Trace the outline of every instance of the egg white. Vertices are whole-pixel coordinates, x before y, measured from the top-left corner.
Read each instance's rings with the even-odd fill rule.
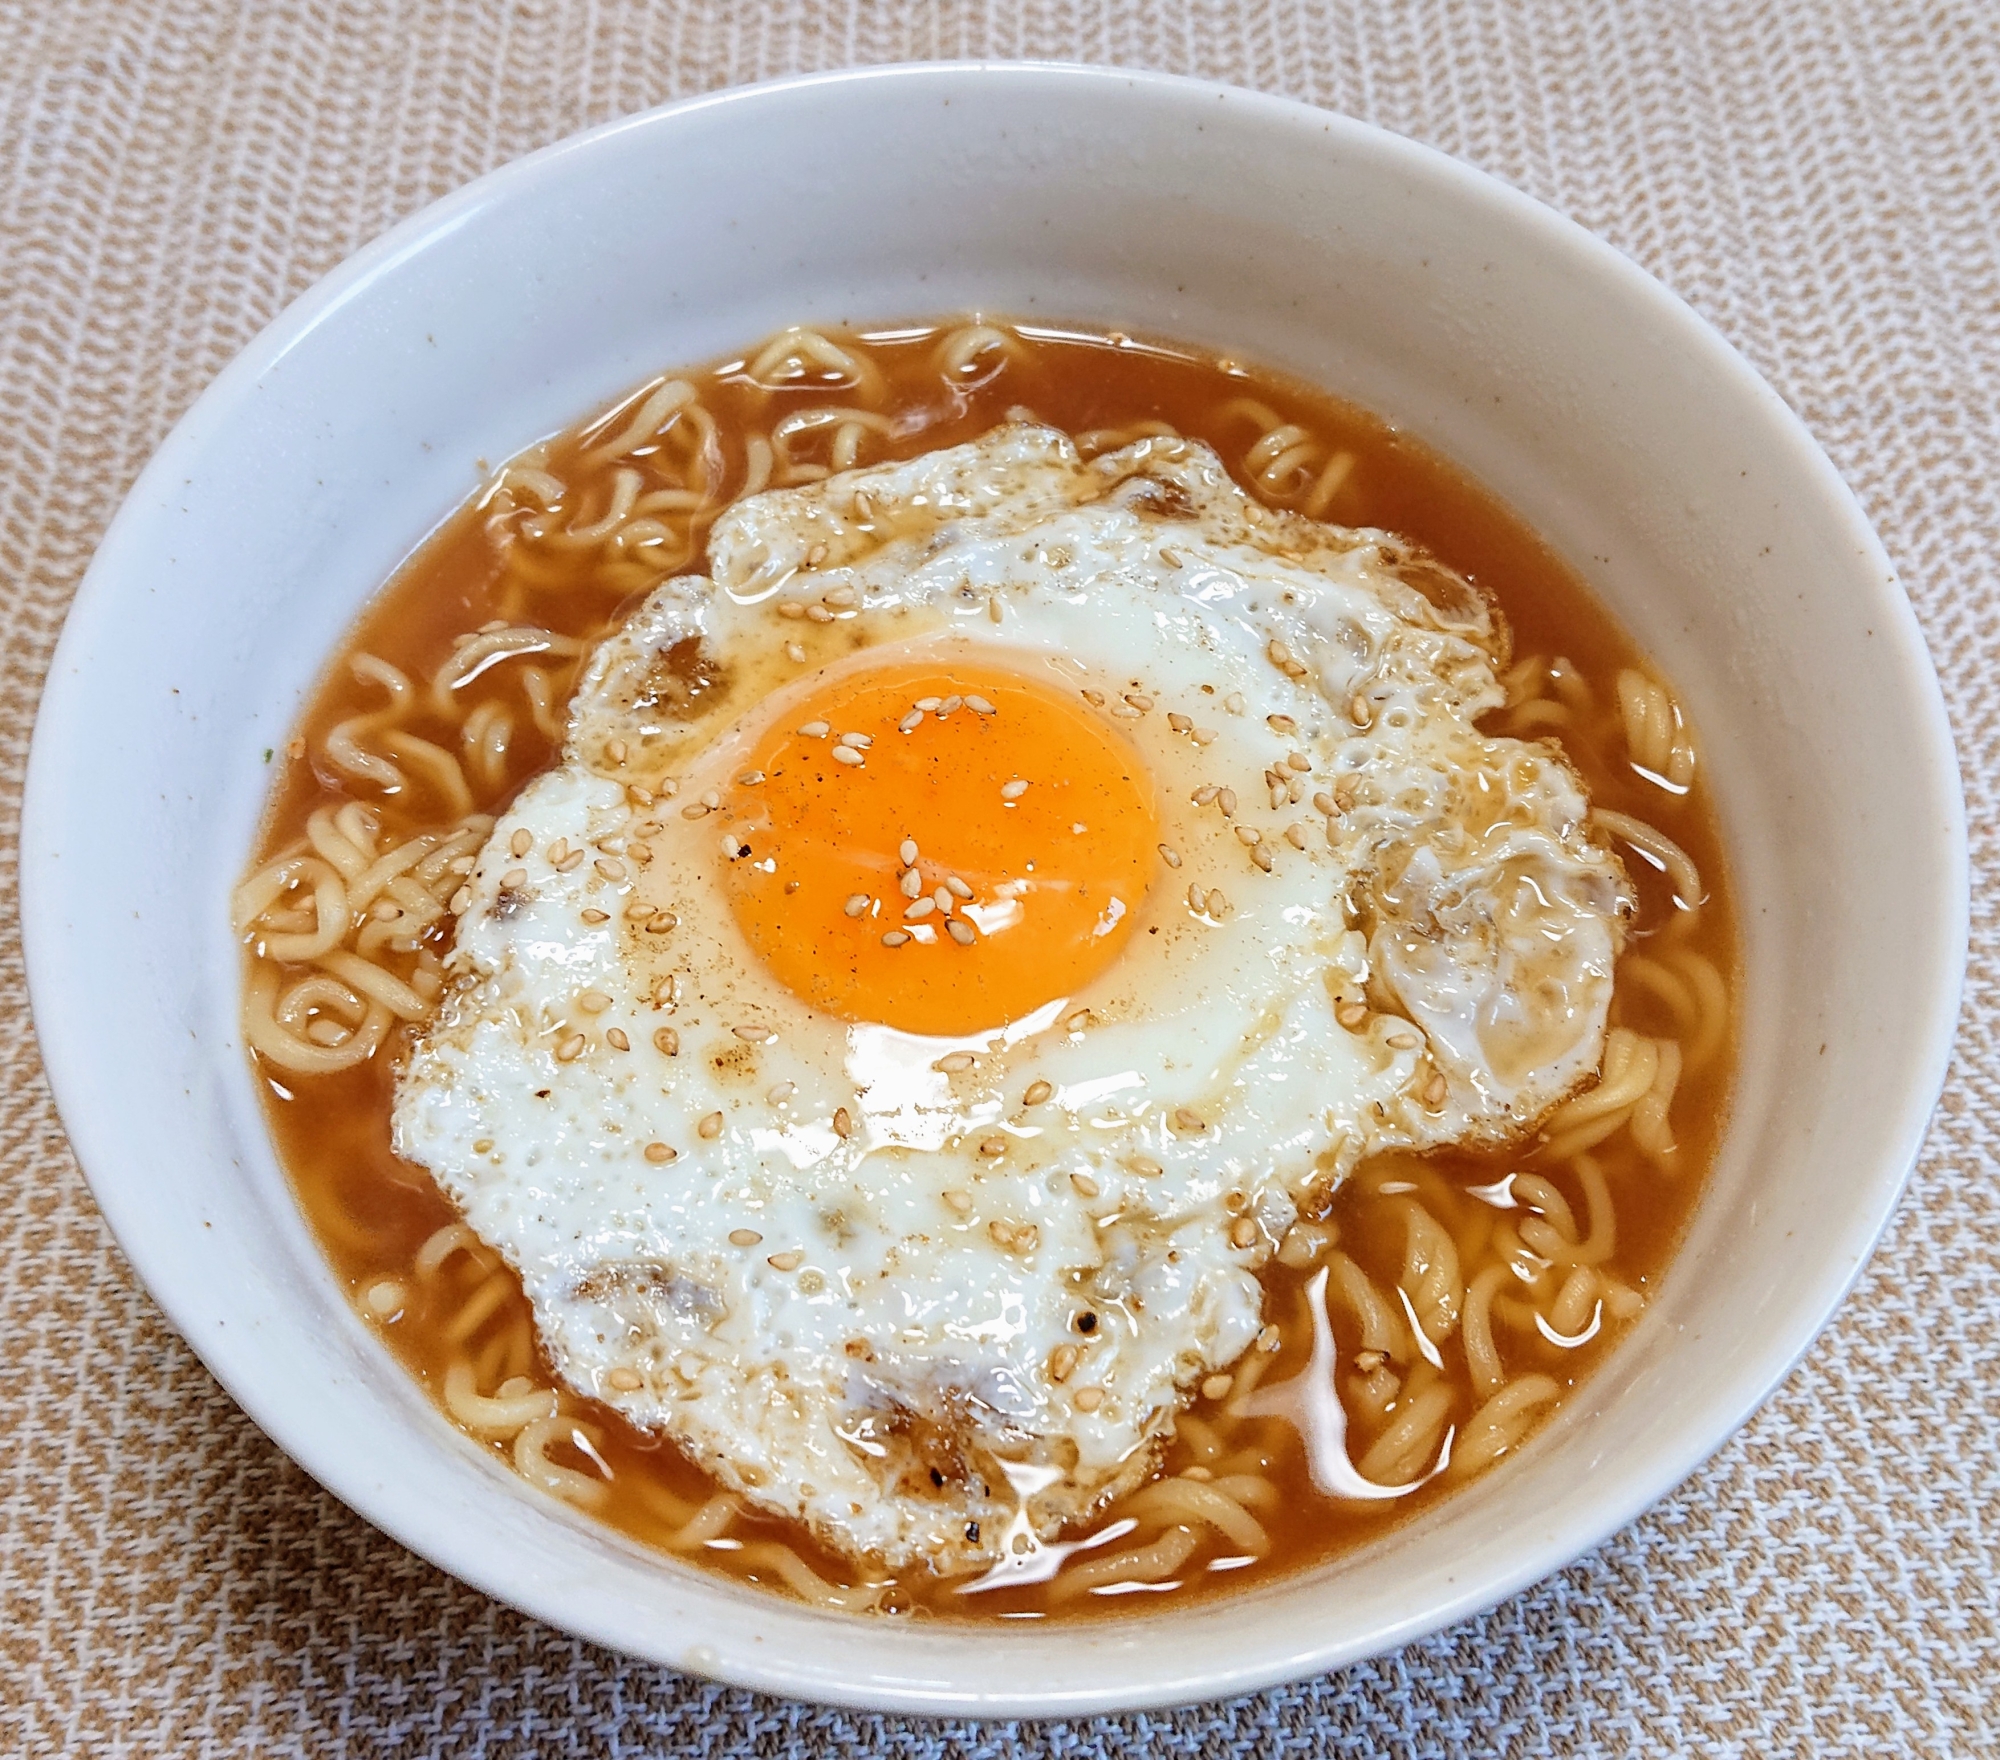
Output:
[[[726,1483],[858,1556],[957,1571],[990,1561],[1011,1520],[1047,1537],[1143,1477],[1189,1388],[1245,1351],[1263,1324],[1257,1272],[1312,1191],[1335,1183],[1371,1150],[1514,1137],[1595,1069],[1630,890],[1613,856],[1590,837],[1581,787],[1552,748],[1481,736],[1506,636],[1480,596],[1388,534],[1337,530],[1258,508],[1197,443],[1153,440],[1086,464],[1058,431],[1017,421],[972,444],[743,501],[716,524],[708,577],[667,582],[586,667],[563,759],[503,815],[467,886],[446,1000],[398,1083],[395,1139],[520,1273],[557,1372],[643,1427],[664,1430]],[[1152,771],[1170,849],[1117,964],[1081,992],[966,1039],[923,1038],[813,1012],[768,973],[740,935],[721,887],[730,780],[761,731],[834,672],[922,655],[988,665],[1097,695]],[[1233,787],[1235,815],[1195,795]]]

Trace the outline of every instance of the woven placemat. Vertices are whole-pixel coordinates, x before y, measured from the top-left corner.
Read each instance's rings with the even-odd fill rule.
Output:
[[[653,1754],[1168,1755],[1968,1755],[1996,1751],[2000,1418],[1991,1339],[2000,1332],[2000,1216],[1990,1120],[2000,1084],[1994,888],[2000,628],[2000,11],[1987,0],[1868,5],[1839,0],[1315,4],[1313,0],[656,1],[0,0],[0,840],[0,1052],[7,1120],[1,1152],[0,1749],[10,1754]],[[823,1712],[713,1687],[606,1653],[499,1607],[402,1551],[322,1493],[236,1411],[138,1288],[88,1198],[47,1097],[28,1024],[14,911],[13,841],[31,714],[65,606],[108,519],[147,455],[212,374],[285,303],[364,240],[472,175],[593,122],[724,84],[856,62],[966,56],[1055,57],[1169,68],[1283,92],[1398,129],[1500,174],[1609,238],[1690,300],[1766,374],[1828,448],[1883,533],[1936,652],[1968,777],[1975,870],[1972,966],[1957,1065],[1911,1193],[1843,1314],[1760,1417],[1671,1499],[1572,1568],[1499,1609],[1386,1659],[1282,1691],[1168,1715],[1038,1726],[953,1726]]]

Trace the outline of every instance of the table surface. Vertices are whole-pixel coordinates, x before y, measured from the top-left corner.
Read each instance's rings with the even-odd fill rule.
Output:
[[[360,0],[316,5],[219,0],[24,0],[0,12],[0,824],[0,1060],[7,1099],[1,1154],[0,1749],[24,1755],[728,1753],[1566,1755],[1947,1755],[1996,1750],[2000,1421],[1989,1339],[2000,1330],[2000,1212],[1989,1114],[2000,1087],[1994,891],[2000,515],[2000,6],[1818,0],[1402,0],[930,0],[653,0]],[[1273,1693],[1151,1717],[1022,1727],[906,1723],[774,1702],[624,1660],[496,1605],[401,1550],[318,1489],[238,1413],[138,1287],[88,1197],[46,1092],[25,1007],[11,859],[31,716],[64,609],[103,528],[148,454],[212,375],[269,317],[366,239],[475,174],[592,123],[726,84],[854,63],[972,56],[1089,59],[1189,72],[1297,96],[1436,144],[1539,196],[1628,252],[1713,322],[1805,418],[1875,520],[1933,645],[1967,774],[1975,876],[1971,964],[1958,1057],[1923,1160],[1883,1244],[1840,1316],[1762,1413],[1674,1496],[1571,1568],[1495,1610],[1390,1657]]]

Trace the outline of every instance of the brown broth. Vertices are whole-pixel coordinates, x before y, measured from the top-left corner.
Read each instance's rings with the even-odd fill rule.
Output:
[[[1452,465],[1379,418],[1276,375],[1166,346],[1029,327],[1005,369],[972,390],[950,388],[933,365],[938,330],[912,328],[859,339],[882,373],[877,406],[898,412],[902,432],[862,455],[868,464],[972,439],[1019,405],[1073,433],[1157,420],[1212,444],[1248,488],[1243,458],[1259,431],[1227,406],[1249,395],[1355,461],[1322,517],[1403,533],[1461,572],[1499,603],[1513,631],[1516,655],[1566,656],[1598,704],[1564,746],[1598,804],[1656,823],[1699,864],[1707,892],[1698,923],[1683,934],[1663,878],[1627,855],[1642,900],[1631,950],[1644,953],[1663,932],[1706,957],[1735,986],[1735,921],[1718,829],[1701,778],[1678,799],[1627,764],[1612,691],[1617,672],[1644,660],[1583,583],[1515,514]],[[531,1342],[531,1313],[510,1273],[501,1303],[462,1346],[445,1329],[492,1270],[461,1254],[431,1281],[409,1275],[417,1248],[456,1216],[422,1169],[396,1159],[388,1132],[399,1028],[372,1061],[333,1076],[295,1077],[264,1068],[268,1116],[281,1159],[338,1275],[357,1301],[383,1278],[406,1284],[409,1299],[391,1322],[369,1321],[398,1358],[438,1396],[447,1366],[468,1353],[482,1366],[482,1390],[517,1372],[548,1378]],[[370,652],[422,682],[449,656],[455,638],[496,618],[530,618],[560,632],[594,640],[635,604],[633,568],[602,582],[587,554],[571,579],[522,595],[475,505],[452,514],[364,613],[317,688],[277,773],[259,862],[295,845],[316,805],[364,798],[383,820],[384,846],[452,817],[430,788],[389,796],[340,774],[323,757],[330,728],[381,702],[381,691],[350,676],[347,657]],[[1275,1504],[1258,1510],[1272,1546],[1256,1563],[1209,1568],[1235,1551],[1220,1535],[1206,1533],[1170,1593],[1091,1596],[1057,1604],[1044,1588],[1004,1589],[966,1602],[949,1583],[906,1575],[882,1605],[935,1617],[1110,1616],[1237,1590],[1325,1561],[1414,1518],[1452,1490],[1449,1474],[1396,1503],[1342,1503],[1314,1491],[1299,1438],[1281,1419],[1236,1420],[1227,1448],[1230,1470],[1255,1470],[1277,1488]],[[1664,1176],[1621,1133],[1595,1150],[1617,1207],[1617,1276],[1643,1294],[1662,1276],[1700,1191],[1723,1127],[1734,1058],[1724,1051],[1683,1079],[1672,1108],[1679,1170]],[[1343,1247],[1384,1289],[1396,1283],[1403,1237],[1372,1185],[1388,1172],[1417,1179],[1425,1202],[1454,1235],[1469,1273],[1498,1214],[1467,1191],[1523,1166],[1547,1175],[1582,1216],[1585,1199],[1571,1171],[1539,1164],[1532,1144],[1504,1153],[1434,1153],[1420,1167],[1367,1165],[1327,1206]],[[579,1400],[613,1480],[600,1517],[641,1542],[663,1546],[715,1486],[670,1443],[637,1431],[603,1408]],[[719,508],[742,479],[745,434],[763,432],[788,408],[860,400],[816,382],[774,392],[755,385],[736,361],[691,377],[719,427],[728,474]],[[729,1530],[745,1547],[679,1554],[743,1579],[774,1581],[756,1543],[782,1542],[829,1582],[854,1581],[856,1568],[790,1522],[746,1510]],[[1607,1322],[1594,1342],[1568,1351],[1495,1323],[1510,1368],[1542,1371],[1570,1388],[1591,1372],[1626,1328]],[[1300,1371],[1310,1346],[1302,1272],[1273,1262],[1262,1276],[1281,1341],[1266,1382]],[[578,430],[551,443],[546,462],[587,511],[605,505],[611,466],[580,467]],[[555,753],[523,714],[502,780],[479,804],[495,811]],[[1621,980],[1612,1019],[1645,1033],[1669,1034],[1674,1023],[1661,1002]],[[1442,1347],[1461,1422],[1473,1406],[1457,1332]],[[456,750],[458,725],[420,710],[404,726]],[[1166,1449],[1166,1473],[1197,1463],[1192,1427]],[[1360,1418],[1349,1433],[1357,1460],[1381,1425]],[[553,676],[559,703],[576,669],[571,662]],[[1197,1398],[1192,1414],[1212,1422],[1215,1402]]]

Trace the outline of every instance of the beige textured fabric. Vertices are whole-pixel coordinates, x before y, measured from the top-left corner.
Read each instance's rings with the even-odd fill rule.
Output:
[[[406,0],[10,0],[0,12],[0,758],[0,1059],[8,1120],[0,1148],[0,1410],[0,1749],[11,1754],[912,1754],[1959,1755],[2000,1751],[1995,1552],[2000,1536],[2000,1404],[1990,1363],[2000,1319],[2000,1204],[1988,1107],[2000,1101],[2000,946],[1994,893],[2000,744],[2000,495],[2000,10],[1988,0],[1631,0],[1631,4],[1124,0],[785,0],[767,7],[716,0]],[[32,708],[65,605],[118,498],[175,417],[258,326],[363,240],[472,175],[587,124],[713,86],[851,62],[972,55],[1067,57],[1190,71],[1292,94],[1406,131],[1499,173],[1612,239],[1712,318],[1798,409],[1860,493],[1904,575],[1939,659],[1969,777],[1976,863],[1973,964],[1959,1062],[1917,1181],[1855,1297],[1766,1411],[1676,1496],[1573,1568],[1493,1613],[1380,1662],[1274,1694],[1167,1716],[1034,1728],[909,1725],[767,1702],[624,1661],[501,1609],[408,1556],[318,1490],[235,1411],[137,1287],[88,1199],[45,1093],[24,1011],[11,848]]]

